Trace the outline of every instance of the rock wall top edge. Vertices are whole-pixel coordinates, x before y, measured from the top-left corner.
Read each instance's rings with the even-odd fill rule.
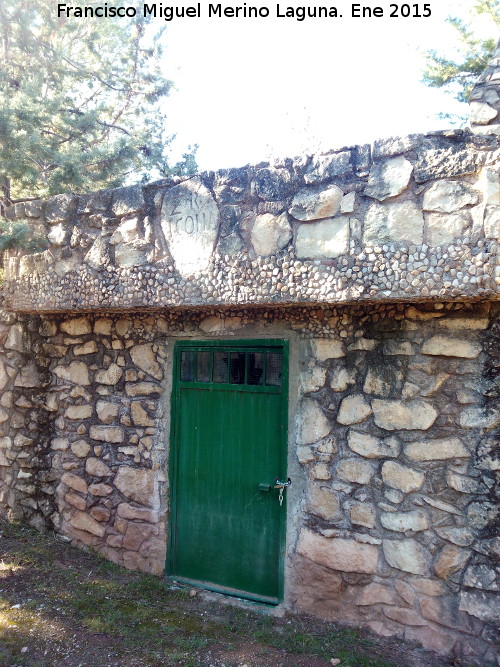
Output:
[[[384,139],[369,145],[346,147],[312,155],[237,168],[78,195],[68,193],[41,200],[19,202],[5,211],[9,220],[26,220],[51,243],[46,251],[37,254],[7,253],[4,261],[6,308],[20,312],[49,312],[141,309],[214,305],[282,305],[392,301],[496,299],[500,293],[498,241],[500,236],[500,137],[493,135],[481,135],[465,130],[454,130]]]

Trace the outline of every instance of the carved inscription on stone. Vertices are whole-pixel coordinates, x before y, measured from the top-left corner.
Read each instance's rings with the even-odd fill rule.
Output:
[[[170,189],[165,195],[161,212],[161,226],[177,269],[184,278],[202,273],[207,267],[216,242],[219,223],[219,210],[210,192],[203,184],[199,178],[193,178]]]

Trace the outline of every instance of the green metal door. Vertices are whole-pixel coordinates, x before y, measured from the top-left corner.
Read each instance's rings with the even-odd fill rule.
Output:
[[[282,579],[285,529],[286,491],[280,505],[280,490],[274,487],[277,479],[286,481],[286,461],[288,352],[287,341],[245,341],[177,342],[175,352],[171,452],[171,511],[168,574],[176,579],[231,594],[275,604],[282,598]]]

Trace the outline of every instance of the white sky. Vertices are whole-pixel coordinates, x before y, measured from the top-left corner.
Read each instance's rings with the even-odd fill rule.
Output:
[[[176,85],[164,107],[172,128],[177,134],[177,148],[198,143],[197,160],[200,170],[242,166],[278,156],[293,156],[320,148],[325,149],[369,142],[377,138],[450,127],[450,121],[439,121],[435,115],[441,111],[464,113],[464,108],[442,91],[429,88],[420,83],[424,50],[433,48],[450,50],[455,32],[445,21],[447,15],[463,15],[474,0],[430,0],[431,18],[388,18],[390,1],[370,0],[362,4],[384,7],[384,18],[350,18],[351,1],[319,0],[317,5],[336,6],[344,18],[295,20],[270,18],[276,13],[276,1],[248,0],[247,5],[268,6],[272,15],[265,19],[223,18],[173,19],[166,33],[165,73]],[[279,6],[315,6],[314,2],[284,1]],[[206,17],[208,3],[202,0],[202,12]]]

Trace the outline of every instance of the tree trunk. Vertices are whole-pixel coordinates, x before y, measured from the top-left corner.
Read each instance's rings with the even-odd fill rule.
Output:
[[[6,207],[11,205],[11,197],[10,199],[11,191],[11,182],[9,178],[5,176],[0,176],[0,215],[4,215]]]

